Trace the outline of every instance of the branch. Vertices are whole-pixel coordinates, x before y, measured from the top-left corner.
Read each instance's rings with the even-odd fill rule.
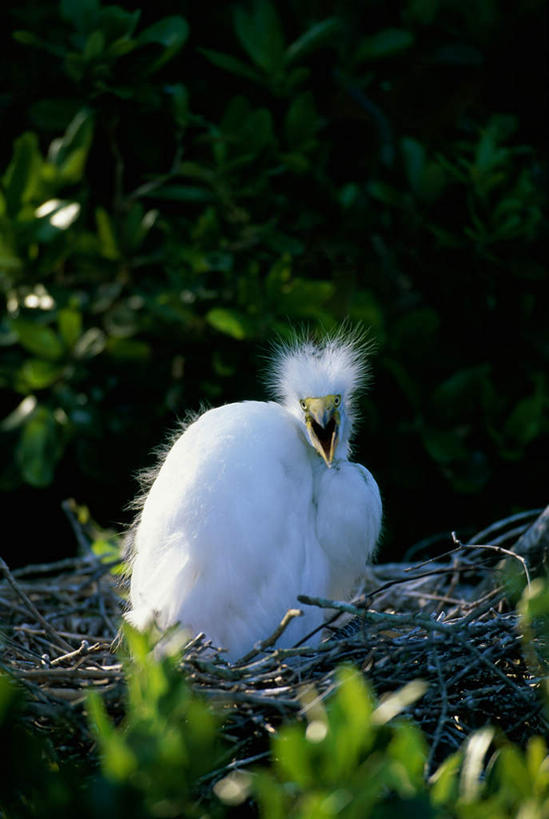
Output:
[[[520,561],[524,570],[529,590],[531,586],[530,577],[526,560],[523,556],[503,547],[491,544],[463,544],[457,537],[455,532],[451,533],[453,542],[457,545],[458,549],[482,549],[491,550],[497,553],[505,555],[516,559]]]
[[[302,611],[298,609],[291,609],[287,611],[279,625],[273,633],[266,639],[257,644],[253,649],[238,660],[238,664],[244,664],[259,653],[272,646],[286,629],[290,622],[295,618],[303,615]]]

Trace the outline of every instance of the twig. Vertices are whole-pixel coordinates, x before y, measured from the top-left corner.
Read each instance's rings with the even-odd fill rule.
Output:
[[[49,563],[30,564],[12,570],[12,574],[14,578],[25,577],[30,575],[59,573],[66,569],[77,569],[81,573],[86,572],[86,567],[82,562],[82,557],[68,558]],[[90,559],[89,568],[90,571],[96,568],[96,564],[97,560],[94,555],[93,562]]]
[[[235,770],[239,770],[269,757],[271,753],[268,751],[263,751],[243,759],[237,759],[220,768],[218,768],[204,775],[198,779],[198,784],[202,784],[218,780],[229,773]]]
[[[522,564],[525,574],[528,588],[531,588],[530,576],[525,558],[521,555],[515,553],[515,552],[493,544],[463,544],[457,537],[455,532],[452,532],[452,539],[459,549],[480,549],[491,550],[497,553],[512,557],[518,560]]]
[[[266,639],[262,641],[249,652],[242,657],[238,662],[238,664],[245,664],[252,658],[261,652],[274,645],[278,639],[286,629],[292,620],[303,615],[302,611],[298,609],[289,609],[286,613],[278,626],[272,634]]]
[[[434,658],[442,705],[439,714],[435,731],[431,743],[429,755],[425,765],[425,775],[428,776],[440,741],[445,722],[446,722],[449,710],[447,687],[443,676],[441,664],[435,641],[433,641],[432,653]]]
[[[121,664],[117,664],[110,666],[105,666],[100,669],[92,668],[80,668],[64,669],[60,668],[38,669],[22,669],[18,672],[18,676],[25,679],[32,679],[47,682],[48,680],[74,682],[78,680],[102,680],[114,677],[122,677],[122,668]]]
[[[107,647],[105,644],[97,643],[90,646],[87,640],[82,640],[81,644],[79,648],[66,654],[56,658],[50,662],[50,667],[53,667],[65,662],[85,657],[93,653],[96,653],[100,651],[105,651]]]
[[[0,556],[0,569],[4,574],[9,584],[33,616],[42,626],[52,639],[66,651],[73,651],[72,646],[54,630],[38,610],[25,592],[21,589],[19,585],[12,575],[5,561]]]

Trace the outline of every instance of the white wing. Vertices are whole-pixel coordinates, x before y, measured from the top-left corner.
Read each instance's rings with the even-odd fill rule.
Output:
[[[312,521],[314,517],[312,462],[318,457],[305,442],[294,418],[276,403],[244,402],[209,410],[185,431],[169,453],[145,502],[135,541],[136,552],[131,585],[129,621],[141,629],[153,618],[162,629],[178,622],[192,634],[204,630],[214,643],[227,649],[232,659],[240,656],[273,631],[288,608],[297,606],[297,594],[321,594],[326,592],[329,560],[319,547]],[[321,612],[309,608],[305,617],[293,621],[279,644],[291,645],[321,622]],[[340,532],[340,543],[345,541],[345,532]]]

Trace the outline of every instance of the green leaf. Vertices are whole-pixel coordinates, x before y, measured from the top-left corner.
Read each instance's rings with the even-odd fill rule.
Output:
[[[60,0],[59,6],[61,17],[68,22],[72,23],[77,30],[83,33],[91,30],[96,24],[98,20],[100,5],[99,0]]]
[[[400,762],[399,766],[394,766],[399,769],[400,778],[399,789],[403,796],[409,795],[411,789],[421,789],[423,785],[423,778],[427,757],[426,748],[427,744],[422,734],[415,725],[405,722],[395,725],[393,738],[388,747],[387,752],[393,762]],[[423,691],[428,688],[425,684]]]
[[[66,47],[63,45],[58,45],[48,40],[46,40],[38,36],[33,32],[26,30],[15,30],[12,35],[14,40],[22,44],[40,49],[62,60],[66,53]]]
[[[300,66],[288,71],[285,77],[285,84],[288,90],[293,89],[303,83],[309,78],[311,71],[308,67]]]
[[[179,16],[164,17],[142,31],[139,35],[138,40],[139,44],[150,43],[155,43],[159,44],[172,53],[180,49],[188,37],[189,29],[187,22],[183,17]]]
[[[200,48],[199,51],[214,65],[236,75],[263,85],[263,78],[260,74],[245,63],[232,55],[216,51],[216,50]]]
[[[260,809],[259,815],[271,819],[288,819],[289,813],[287,806],[289,799],[287,792],[280,784],[270,771],[259,769],[255,774],[253,782],[254,791],[257,797]]]
[[[432,350],[435,343],[440,323],[440,317],[436,310],[429,307],[421,307],[404,313],[393,325],[390,342],[394,349],[401,349],[410,358],[424,360],[427,350]]]
[[[2,273],[19,271],[23,267],[23,263],[17,254],[13,245],[15,244],[11,236],[5,235],[3,236],[0,232],[0,270]]]
[[[58,169],[63,182],[70,183],[79,182],[83,175],[88,154],[93,140],[94,124],[94,118],[90,111],[83,109],[78,112],[69,125],[63,137],[52,142],[49,149],[48,158]]]
[[[482,786],[482,777],[484,766],[484,758],[492,742],[494,735],[494,729],[489,726],[477,731],[469,736],[465,745],[463,764],[461,771],[460,782],[460,795],[464,803],[470,803],[475,801],[479,796]]]
[[[405,194],[401,192],[388,183],[378,180],[373,180],[368,183],[367,188],[369,195],[373,198],[387,205],[401,209],[405,209],[410,207],[411,203],[409,194]]]
[[[486,405],[490,400],[492,390],[491,369],[489,364],[482,364],[476,367],[464,368],[456,371],[438,385],[432,395],[432,405],[438,419],[443,422],[451,421],[457,423],[473,418],[478,418],[479,408]]]
[[[338,687],[335,701],[333,705],[334,715],[338,715],[339,719],[345,718],[347,730],[355,735],[355,741],[365,747],[369,745],[371,738],[371,724],[374,711],[374,703],[372,695],[362,675],[358,670],[348,665],[338,670]]]
[[[181,83],[165,86],[165,90],[171,99],[173,113],[176,124],[179,128],[184,128],[188,123],[190,114],[189,109],[189,95],[187,87]]]
[[[115,538],[110,539],[105,537],[94,540],[91,546],[91,551],[99,558],[102,563],[113,563],[116,561],[120,561],[119,563],[110,569],[111,573],[116,575],[123,574],[126,570],[123,561],[121,561],[121,549],[120,544]]]
[[[383,310],[378,300],[371,291],[357,290],[352,293],[348,311],[350,319],[363,322],[367,326],[371,328],[377,344],[382,344],[384,338],[385,332],[384,326],[385,322]]]
[[[73,353],[76,358],[88,359],[97,356],[105,349],[106,341],[105,333],[97,327],[91,327],[83,333],[76,343],[74,349]]]
[[[107,58],[120,58],[134,51],[139,46],[136,40],[123,36],[110,43],[106,51]],[[125,90],[125,86],[112,86],[112,91],[123,98],[130,98],[133,94],[133,89],[129,89],[128,93]]]
[[[243,6],[236,6],[234,13],[234,27],[241,44],[254,63],[271,76],[275,75],[283,68],[285,44],[280,19],[275,5],[268,0],[254,0],[251,11],[247,11]]]
[[[53,480],[56,464],[62,454],[62,444],[61,431],[51,411],[45,407],[39,406],[32,415],[24,427],[15,452],[16,460],[24,480],[32,486],[41,487],[48,486]]]
[[[313,788],[315,781],[315,774],[311,761],[311,751],[310,746],[305,737],[303,727],[297,724],[285,726],[280,732],[279,736],[275,738],[273,745],[277,767],[280,771],[281,775],[304,789]]]
[[[435,18],[439,10],[440,0],[408,0],[406,7],[406,14],[412,19],[424,25],[430,24]]]
[[[177,16],[174,16],[161,19],[141,32],[138,38],[139,45],[153,44],[162,46],[163,51],[159,57],[153,62],[149,68],[149,73],[157,70],[180,51],[188,37],[189,29],[187,22],[183,17]]]
[[[357,61],[368,60],[375,60],[393,56],[402,52],[410,48],[414,42],[414,37],[413,33],[404,29],[392,28],[387,28],[371,36],[365,38],[358,47],[355,58]]]
[[[58,312],[58,325],[60,334],[67,348],[73,348],[82,333],[82,315],[79,311],[69,308],[64,308]]]
[[[447,757],[430,779],[432,800],[434,805],[455,804],[458,796],[458,776],[462,759],[462,753],[455,753]]]
[[[454,430],[438,429],[432,426],[427,426],[422,431],[422,437],[424,445],[427,451],[432,458],[439,463],[443,464],[450,463],[455,460],[466,460],[470,454],[469,449]]]
[[[529,773],[523,753],[517,748],[510,746],[501,749],[497,759],[498,771],[502,780],[505,784],[505,790],[512,793],[512,796],[519,801],[526,799],[532,794],[532,784]]]
[[[546,742],[542,736],[533,736],[528,741],[526,756],[526,762],[531,780],[534,785],[544,786],[547,792],[549,789],[549,766],[548,751]],[[549,615],[549,605],[545,611]]]
[[[16,374],[15,385],[16,389],[20,392],[32,392],[49,387],[53,384],[60,378],[64,371],[64,367],[50,361],[32,358],[26,360]]]
[[[210,325],[220,332],[239,340],[244,339],[252,335],[250,321],[247,316],[236,310],[225,308],[214,308],[207,313],[206,320]]]
[[[92,691],[88,698],[87,703],[91,721],[102,747],[102,767],[107,780],[124,783],[138,767],[138,761],[135,754],[125,740],[124,735],[116,731],[110,720],[101,697]]]
[[[54,331],[49,327],[38,323],[34,321],[21,318],[15,318],[10,321],[10,325],[17,335],[20,343],[23,347],[34,354],[49,360],[55,360],[61,357],[64,352],[64,347],[61,341]]]
[[[331,38],[338,34],[341,29],[341,20],[337,17],[331,17],[314,24],[295,40],[286,50],[285,59],[286,64],[290,64],[300,60],[305,56],[323,45]]]
[[[275,304],[276,310],[279,315],[285,315],[290,318],[307,319],[313,319],[325,322],[327,310],[323,307],[333,296],[335,292],[335,284],[330,281],[312,281],[296,278],[285,284],[276,280],[276,266],[266,279],[271,298]]]
[[[219,149],[216,158],[222,164],[229,155],[233,163],[248,163],[254,160],[258,154],[267,147],[275,143],[272,114],[267,108],[252,109],[248,100],[241,96],[236,96],[230,100],[226,108],[221,124],[222,135],[227,138],[217,143]]]
[[[545,407],[549,402],[546,398],[541,388],[535,394],[519,401],[505,423],[504,430],[505,437],[516,445],[524,447],[538,437],[545,415]]]
[[[145,237],[155,223],[158,216],[158,211],[154,210],[145,211],[140,202],[134,202],[129,209],[123,222],[121,228],[121,243],[124,250],[131,253],[136,251],[141,245]]]
[[[22,205],[30,201],[37,194],[40,187],[40,174],[43,162],[39,149],[37,135],[28,131],[15,141],[13,157],[4,177],[4,191],[7,213],[14,218],[21,209]]]
[[[484,64],[484,57],[481,50],[469,44],[461,43],[449,43],[441,46],[435,49],[431,56],[430,61],[436,64],[455,66],[473,66],[478,67]]]
[[[32,123],[38,130],[42,131],[59,133],[65,131],[69,124],[79,112],[80,106],[76,100],[66,99],[50,98],[52,99],[41,99],[31,105],[29,109],[29,116]]]
[[[220,125],[221,130],[224,134],[235,135],[239,133],[251,114],[251,105],[247,98],[240,95],[231,98],[226,107]]]
[[[110,337],[107,342],[106,349],[114,358],[124,360],[140,361],[147,360],[151,354],[151,350],[150,345],[145,342],[134,339],[126,338]]]
[[[33,232],[34,236],[37,241],[47,243],[58,236],[59,231],[68,229],[78,218],[80,214],[81,208],[80,203],[53,199],[43,203],[36,209],[35,214],[37,220],[33,226]]]
[[[416,194],[420,191],[423,178],[425,163],[425,150],[422,144],[416,140],[409,137],[404,137],[401,141],[401,145],[404,159],[406,174],[411,188]]]
[[[423,697],[429,686],[424,680],[416,679],[411,681],[399,689],[384,697],[372,714],[372,721],[379,726],[387,723],[405,710],[410,705],[422,697]]]
[[[95,214],[101,253],[106,259],[115,260],[120,258],[120,252],[118,248],[116,237],[109,213],[103,207],[97,207]]]
[[[284,125],[286,138],[289,145],[295,149],[310,147],[311,142],[314,138],[320,124],[313,96],[310,92],[305,92],[294,99],[289,108],[286,115]]]
[[[88,35],[82,55],[84,62],[91,63],[99,59],[103,54],[106,44],[106,39],[104,33],[100,30],[95,30]]]
[[[146,197],[168,201],[193,202],[211,202],[213,198],[212,192],[203,187],[171,184],[156,188],[149,193]]]
[[[131,37],[135,31],[142,12],[138,8],[135,12],[130,12],[118,6],[112,5],[107,6],[103,6],[100,12],[99,27],[104,36],[106,43],[113,44],[121,39],[127,39]]]
[[[536,578],[532,583],[530,589],[525,590],[523,597],[520,603],[520,614],[530,623],[536,618],[549,616],[549,583],[545,582],[540,578]]]
[[[18,428],[27,421],[31,414],[35,411],[37,404],[36,396],[30,395],[25,397],[13,411],[0,422],[0,430],[4,432],[10,432]]]
[[[264,108],[254,110],[245,126],[245,134],[247,134],[249,147],[257,154],[266,147],[274,143],[273,119],[270,110]]]

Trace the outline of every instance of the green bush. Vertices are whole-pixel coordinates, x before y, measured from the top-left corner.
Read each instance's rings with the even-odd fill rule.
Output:
[[[375,391],[362,402],[365,423],[356,454],[371,466],[387,495],[389,545],[450,524],[470,495],[465,520],[481,522],[515,507],[543,502],[539,465],[548,454],[546,317],[537,294],[545,277],[544,234],[546,152],[531,99],[543,85],[534,60],[542,50],[541,1],[510,12],[482,2],[474,13],[466,3],[409,1],[396,10],[378,2],[355,7],[337,3],[328,17],[322,4],[260,1],[216,5],[205,17],[199,7],[165,0],[160,6],[103,5],[97,0],[31,3],[24,0],[10,12],[6,50],[4,154],[0,191],[0,283],[6,300],[1,323],[0,408],[3,443],[0,485],[6,491],[54,485],[58,498],[77,491],[102,516],[113,519],[134,491],[129,477],[177,416],[201,404],[264,395],[257,383],[258,351],[293,322],[329,328],[346,316],[369,327],[378,344]],[[528,42],[530,59],[509,78],[509,42]],[[418,509],[428,506],[432,518],[426,523]]]
[[[3,746],[12,750],[4,764],[0,806],[7,817],[58,816],[108,817],[209,816],[241,815],[244,809],[267,819],[287,817],[390,817],[399,811],[408,816],[466,819],[521,816],[543,819],[549,809],[549,757],[543,737],[532,737],[523,751],[487,727],[469,735],[460,751],[449,757],[427,781],[424,776],[429,752],[421,731],[404,712],[426,690],[419,680],[377,702],[359,670],[343,666],[336,675],[334,690],[326,705],[311,687],[302,692],[306,723],[286,723],[272,740],[272,765],[251,770],[231,769],[231,750],[221,739],[221,720],[187,685],[171,658],[156,662],[148,652],[149,645],[144,637],[128,630],[132,660],[126,660],[127,687],[123,721],[115,726],[98,695],[90,695],[87,706],[99,756],[99,769],[75,770],[54,756],[51,749],[23,728],[20,719],[21,697],[5,676],[0,677],[0,735]]]

